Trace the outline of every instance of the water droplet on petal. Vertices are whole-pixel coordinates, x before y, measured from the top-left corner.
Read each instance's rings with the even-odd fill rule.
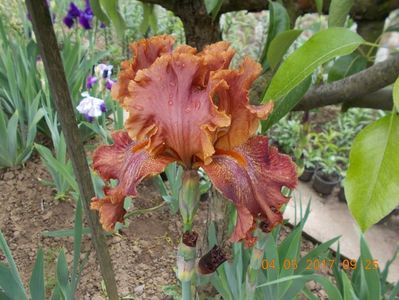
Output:
[[[133,108],[139,111],[141,111],[145,108],[142,107],[144,106],[138,105],[137,104],[133,106]]]
[[[173,105],[173,101],[171,100],[169,100],[168,103],[169,105]]]
[[[201,103],[200,102],[196,102],[195,105],[195,109],[198,110],[200,109]]]
[[[169,84],[171,87],[175,87],[176,85],[176,83],[171,81]]]
[[[188,113],[192,111],[190,110],[192,110],[190,106],[188,106],[185,108],[185,112],[187,112]]]
[[[183,64],[182,62],[181,67],[184,68],[185,66],[184,62]]]

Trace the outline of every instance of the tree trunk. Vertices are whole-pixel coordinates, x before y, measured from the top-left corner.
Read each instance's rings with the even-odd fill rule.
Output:
[[[221,40],[221,33],[219,27],[219,17],[216,17],[213,21],[212,16],[208,15],[205,5],[203,0],[181,0],[175,5],[174,10],[175,14],[180,18],[184,26],[186,39],[186,43],[200,50],[207,45]]]

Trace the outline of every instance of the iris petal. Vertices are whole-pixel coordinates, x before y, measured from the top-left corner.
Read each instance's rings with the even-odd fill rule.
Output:
[[[176,153],[178,157],[187,167],[191,166],[193,157],[197,157],[204,161],[210,158],[214,151],[213,142],[216,129],[230,125],[230,118],[223,113],[218,111],[212,100],[212,96],[219,86],[225,84],[224,80],[214,81],[205,87],[197,85],[198,77],[203,75],[203,68],[208,69],[203,64],[203,59],[190,53],[174,53],[161,56],[148,68],[139,71],[134,80],[129,83],[129,96],[125,98],[124,107],[130,114],[125,126],[131,137],[136,140],[141,141],[148,139],[152,140],[149,146],[151,150],[156,149],[161,145],[165,145]]]
[[[246,58],[243,62],[238,70],[220,70],[213,75],[213,80],[224,79],[229,87],[227,90],[221,90],[218,94],[218,109],[225,112],[231,117],[231,125],[227,133],[221,136],[216,143],[216,147],[222,149],[231,149],[246,142],[252,136],[256,133],[259,125],[259,120],[266,119],[271,112],[273,107],[273,102],[258,106],[249,104],[249,90],[253,82],[261,72],[261,66],[250,58]]]
[[[138,70],[149,67],[158,57],[165,53],[171,52],[173,44],[175,40],[172,36],[163,35],[150,38],[151,39],[143,39],[136,42],[132,43],[130,47],[133,53],[134,57],[132,61],[126,61],[122,62],[122,69],[119,74],[117,83],[114,84],[112,88],[112,97],[123,103],[124,97],[128,95],[128,85],[131,79],[133,80]]]
[[[277,149],[268,145],[268,138],[261,136],[257,136],[249,139],[247,143],[239,146],[230,151],[221,151],[213,156],[213,161],[208,165],[202,166],[217,189],[221,191],[224,196],[232,201],[236,205],[238,214],[237,222],[234,233],[231,238],[232,241],[247,240],[251,240],[251,235],[248,234],[252,229],[253,224],[256,219],[263,221],[268,224],[270,230],[278,223],[282,222],[282,215],[279,208],[290,200],[281,194],[281,188],[285,186],[291,189],[295,187],[297,183],[297,177],[295,165],[289,156],[278,153]]]
[[[103,228],[110,231],[116,223],[108,220],[116,220],[122,210],[125,196],[136,196],[137,192],[136,187],[145,177],[161,173],[164,169],[173,159],[166,156],[150,156],[143,146],[132,141],[126,132],[119,131],[112,134],[114,145],[103,145],[97,148],[93,156],[93,167],[98,173],[107,183],[111,179],[118,179],[118,184],[113,187],[106,186],[104,199],[93,198],[92,208],[99,210],[103,216]]]

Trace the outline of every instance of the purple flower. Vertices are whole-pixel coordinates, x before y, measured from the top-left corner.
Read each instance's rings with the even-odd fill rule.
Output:
[[[63,21],[65,25],[69,28],[73,28],[72,27],[74,24],[74,19],[72,18],[68,15],[65,17],[64,17]]]
[[[86,87],[87,89],[91,89],[93,86],[97,81],[97,77],[93,76],[88,76],[86,80]]]
[[[92,28],[91,23],[93,17],[93,13],[90,7],[88,7],[83,11],[82,11],[79,18],[79,22],[82,27],[86,30],[88,30]]]
[[[94,118],[91,116],[87,114],[83,114],[83,115],[87,121],[91,123],[92,121],[93,123]]]
[[[106,106],[104,101],[101,105],[100,103],[100,110],[104,113],[107,111]]]
[[[74,26],[75,21],[79,16],[80,18],[81,13],[80,9],[72,2],[70,2],[69,7],[67,14],[64,18],[63,21],[65,25],[69,28],[72,28],[73,24]]]
[[[73,3],[75,2],[70,2],[69,7],[68,13],[67,14],[73,18],[77,18],[79,17],[81,13],[80,9],[76,6],[77,5]]]
[[[111,90],[113,85],[113,84],[116,82],[110,79],[107,79],[106,84],[106,89]]]

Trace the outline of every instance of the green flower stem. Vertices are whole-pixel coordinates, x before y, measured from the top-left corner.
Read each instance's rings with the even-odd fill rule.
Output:
[[[195,272],[195,268],[196,248],[194,247],[190,247],[181,242],[179,245],[177,257],[177,278],[181,281],[182,291],[182,300],[192,300],[192,294],[191,283]]]
[[[247,295],[246,300],[251,300],[255,299],[255,295],[258,276],[259,271],[261,267],[262,261],[264,254],[265,244],[266,246],[267,235],[259,230],[257,235],[258,239],[255,245],[252,252],[250,263],[248,267],[246,281],[246,293]]]
[[[191,300],[192,298],[191,285],[191,281],[183,281],[182,284],[182,299],[185,300]]]
[[[193,218],[199,205],[200,192],[199,187],[199,176],[196,170],[185,170],[182,177],[182,185],[179,194],[179,205],[180,211],[183,221],[183,232],[188,234],[192,233]],[[195,271],[196,248],[195,241],[193,245],[187,245],[187,240],[185,244],[182,239],[179,245],[177,256],[177,278],[181,281],[182,291],[182,300],[193,300],[192,289],[192,281]]]

